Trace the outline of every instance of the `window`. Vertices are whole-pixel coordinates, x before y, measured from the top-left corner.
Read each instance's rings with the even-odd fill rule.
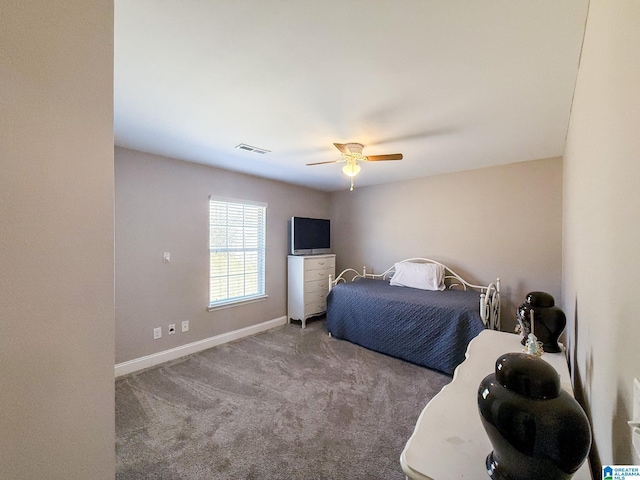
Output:
[[[211,308],[265,297],[265,248],[266,204],[210,197],[209,202],[210,288],[209,307]]]

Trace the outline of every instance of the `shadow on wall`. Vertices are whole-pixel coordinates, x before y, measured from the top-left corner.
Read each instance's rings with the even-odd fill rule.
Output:
[[[501,286],[500,298],[501,304],[501,330],[507,332],[514,333],[517,322],[517,308],[512,299],[513,290],[510,286],[505,287],[503,283]]]
[[[577,296],[574,303],[573,330],[573,342],[567,346],[567,356],[570,363],[570,369],[573,379],[574,396],[584,410],[588,418],[592,432],[592,441],[591,450],[589,454],[589,461],[592,474],[597,473],[594,478],[599,477],[602,467],[595,437],[593,437],[593,428],[591,411],[586,401],[591,398],[591,387],[593,367],[593,355],[591,349],[587,352],[587,357],[584,375],[577,363],[577,348],[579,337],[578,303]],[[570,328],[569,322],[566,329]],[[585,383],[581,380],[585,377]]]

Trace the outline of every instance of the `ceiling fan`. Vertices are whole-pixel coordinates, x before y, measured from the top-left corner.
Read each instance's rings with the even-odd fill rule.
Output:
[[[358,162],[382,161],[395,160],[401,160],[404,156],[401,154],[394,154],[378,155],[364,156],[362,152],[364,145],[357,143],[348,143],[344,144],[334,143],[334,145],[342,154],[342,158],[339,160],[310,163],[306,166],[346,162],[346,164],[342,169],[343,173],[351,178],[351,182],[350,191],[353,191],[354,187],[353,178],[360,172],[361,168]]]

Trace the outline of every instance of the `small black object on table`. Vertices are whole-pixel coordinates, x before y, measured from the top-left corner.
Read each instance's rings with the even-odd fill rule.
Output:
[[[566,325],[566,317],[563,311],[555,305],[553,296],[545,292],[534,291],[527,294],[525,302],[518,308],[517,315],[517,320],[521,327],[523,336],[522,345],[526,345],[529,334],[532,333],[531,322],[531,312],[533,312],[533,332],[537,338],[542,343],[543,351],[551,353],[556,353],[562,351],[558,343],[559,338]]]

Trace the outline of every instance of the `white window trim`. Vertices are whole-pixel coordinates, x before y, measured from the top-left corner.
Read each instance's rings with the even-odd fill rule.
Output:
[[[266,294],[262,295],[258,295],[254,297],[248,298],[244,298],[240,300],[230,300],[227,302],[220,302],[215,305],[207,307],[207,311],[211,311],[225,309],[232,307],[241,305],[246,304],[255,303],[266,299],[270,296]]]
[[[257,294],[252,296],[238,297],[231,299],[220,301],[213,304],[209,303],[207,309],[209,311],[218,310],[265,300],[268,296],[266,292],[266,239],[267,217],[267,211],[268,203],[250,200],[225,197],[210,195],[209,198],[208,205],[209,209],[211,201],[215,201],[227,203],[232,203],[244,205],[251,205],[264,208],[264,251],[264,289],[263,293]],[[209,224],[209,233],[211,228]],[[209,302],[211,301],[210,295],[209,297]],[[210,273],[209,274],[209,278],[211,278]]]

